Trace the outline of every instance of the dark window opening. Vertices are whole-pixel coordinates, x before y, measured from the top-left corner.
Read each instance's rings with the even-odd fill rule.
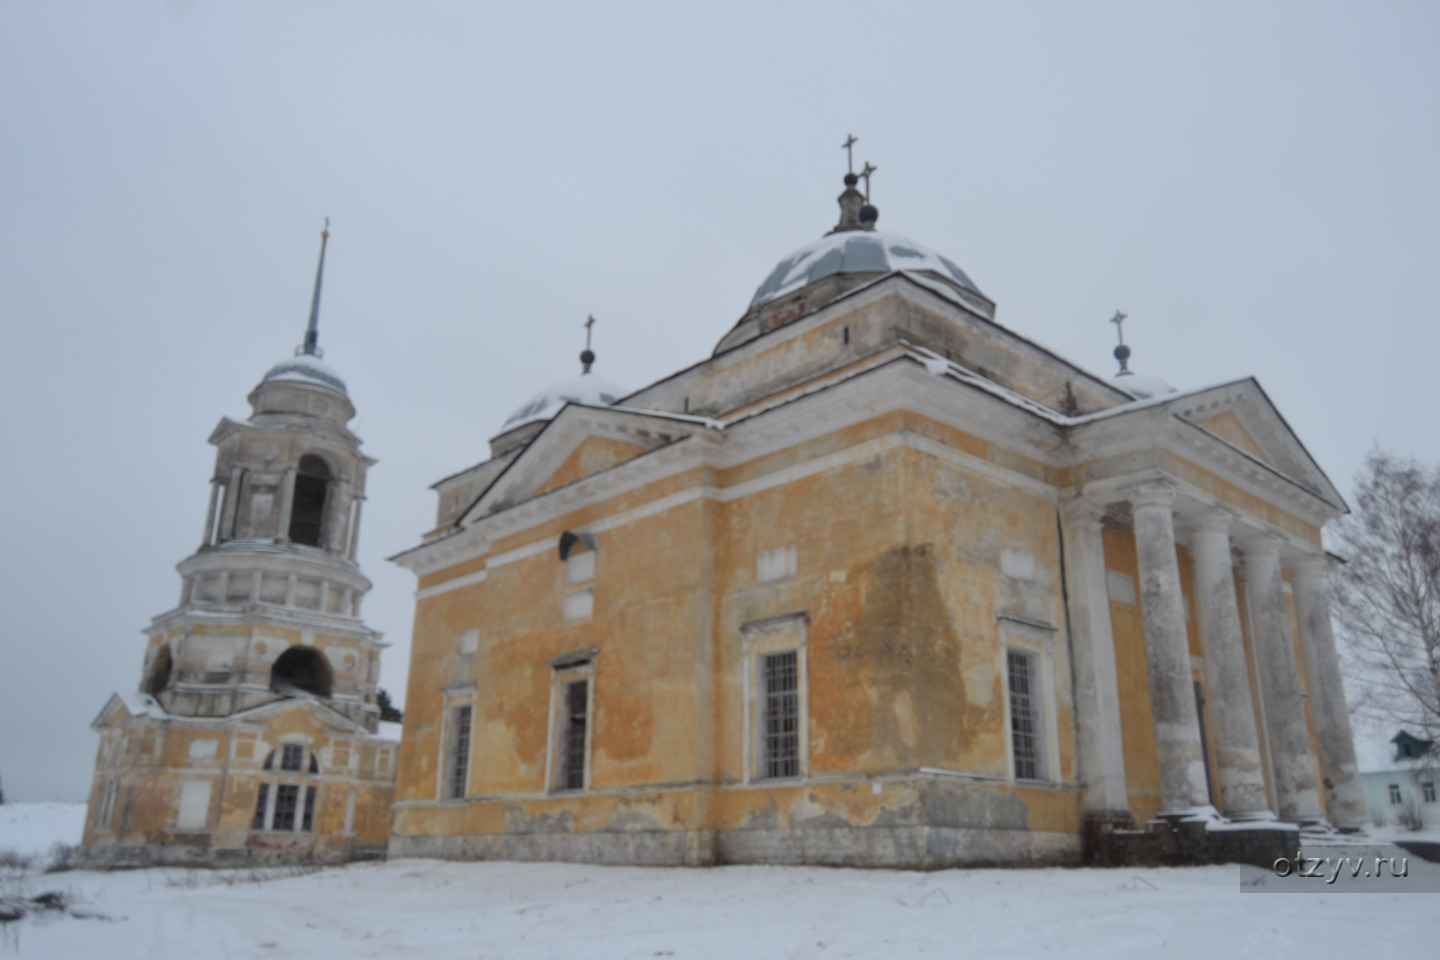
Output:
[[[267,756],[261,768],[268,771],[273,769],[274,758],[275,754],[273,749]]]
[[[466,795],[468,772],[468,759],[470,747],[472,708],[467,705],[453,707],[450,754],[446,779],[445,799],[462,799]]]
[[[317,789],[314,785],[306,787],[304,808],[302,824],[300,830],[310,832],[313,828],[314,812],[316,801]]]
[[[566,683],[563,703],[564,715],[560,788],[567,790],[583,790],[585,785],[586,736],[588,705],[588,680],[579,680]]]
[[[282,784],[277,786],[272,830],[280,831],[294,831],[300,789],[298,785]]]
[[[1039,745],[1037,716],[1033,700],[1032,658],[1029,654],[1015,650],[1007,650],[1008,677],[1015,778],[1032,780],[1039,779]]]
[[[316,774],[320,773],[317,756],[313,752],[310,756],[309,767],[309,772]]]
[[[269,788],[269,783],[261,783],[258,788],[257,801],[252,824],[252,830],[263,830],[265,825],[265,819],[268,802]]]
[[[304,748],[297,744],[287,744],[283,746],[281,764],[281,769],[287,771],[301,771],[304,757]]]
[[[312,648],[296,646],[288,649],[277,659],[272,669],[271,688],[278,692],[292,695],[297,691],[328,698],[331,694],[331,671],[323,656]]]
[[[1215,801],[1214,785],[1209,760],[1208,740],[1206,726],[1204,705],[1205,701],[1201,682],[1196,679],[1193,683],[1198,722],[1202,760],[1205,771],[1209,801],[1213,805]]]
[[[843,344],[848,345],[850,342],[850,335],[849,326],[842,327],[843,340]]]
[[[797,654],[794,650],[762,656],[762,665],[764,696],[763,713],[763,766],[765,778],[799,777],[799,703]]]
[[[315,455],[307,455],[300,458],[295,480],[290,523],[288,534],[290,540],[295,543],[320,547],[324,511],[330,479],[330,471],[325,461]]]
[[[149,676],[143,691],[153,696],[157,695],[165,689],[168,685],[172,668],[172,658],[168,645],[162,643],[153,660]]]

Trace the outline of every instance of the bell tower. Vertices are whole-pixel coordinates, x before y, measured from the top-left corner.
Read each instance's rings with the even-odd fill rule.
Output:
[[[252,414],[242,422],[224,417],[209,438],[217,453],[200,547],[177,566],[182,582],[178,605],[151,620],[138,692],[114,694],[93,725],[101,737],[82,858],[97,865],[327,863],[383,854],[394,782],[395,724],[383,724],[377,698],[382,638],[361,620],[361,601],[372,585],[355,562],[367,470],[374,464],[347,425],[356,414],[343,379],[323,361],[318,336],[319,306],[329,231],[326,221],[305,338],[293,355],[270,368],[248,396]]]

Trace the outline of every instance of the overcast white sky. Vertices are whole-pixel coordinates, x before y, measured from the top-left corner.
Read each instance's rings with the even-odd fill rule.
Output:
[[[860,136],[856,159],[873,161],[880,222],[950,256],[999,304],[999,321],[1100,373],[1114,370],[1112,312],[1126,310],[1135,368],[1186,388],[1256,374],[1319,462],[1344,491],[1371,443],[1436,460],[1440,223],[1440,7],[1432,3],[893,3],[556,4],[32,0],[0,4],[0,457],[0,773],[9,800],[83,799],[95,752],[90,724],[112,690],[138,685],[145,623],[179,599],[174,565],[198,545],[214,457],[206,438],[221,416],[248,416],[247,392],[303,335],[322,217],[334,219],[320,331],[326,357],[348,381],[372,469],[360,559],[374,583],[366,618],[390,640],[381,685],[403,698],[414,580],[382,559],[413,544],[433,519],[432,481],[485,457],[487,440],[530,393],[576,372],[585,315],[595,314],[598,371],[636,388],[707,356],[777,260],[834,224],[846,132]]]

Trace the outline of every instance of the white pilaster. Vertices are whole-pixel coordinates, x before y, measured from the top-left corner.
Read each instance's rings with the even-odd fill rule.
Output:
[[[1222,813],[1233,819],[1273,819],[1267,797],[1237,599],[1229,533],[1232,516],[1215,509],[1202,514],[1192,525],[1190,544],[1198,625],[1204,652],[1207,697],[1213,705],[1211,733],[1217,761],[1217,785]]]
[[[1075,691],[1081,780],[1084,784],[1084,800],[1086,813],[1109,820],[1130,820],[1125,769],[1116,662],[1108,596],[1102,527],[1103,505],[1079,500],[1066,503],[1062,509],[1071,649],[1075,671]]]
[[[1294,822],[1315,822],[1323,820],[1315,777],[1315,769],[1289,618],[1285,606],[1278,540],[1267,535],[1254,538],[1244,545],[1246,594],[1264,701],[1273,780],[1281,818]]]
[[[1330,562],[1323,556],[1303,557],[1289,565],[1297,620],[1305,662],[1312,719],[1326,802],[1327,819],[1341,830],[1355,830],[1367,825],[1366,806],[1355,754],[1350,718],[1331,621],[1325,577]]]
[[[1184,814],[1199,809],[1211,809],[1196,708],[1172,514],[1175,487],[1163,481],[1153,481],[1130,493],[1140,580],[1142,613],[1152,712],[1160,770],[1163,808],[1162,815]]]
[[[280,495],[281,501],[275,538],[289,541],[289,530],[293,513],[294,495],[297,472],[295,465],[291,465],[286,468],[282,482]]]

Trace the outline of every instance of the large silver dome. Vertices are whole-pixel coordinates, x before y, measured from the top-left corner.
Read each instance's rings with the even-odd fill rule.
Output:
[[[899,270],[931,271],[978,294],[979,290],[961,268],[947,258],[897,233],[884,231],[857,230],[832,233],[799,249],[781,261],[757,290],[750,306],[751,310],[829,275],[845,273],[886,273]]]

